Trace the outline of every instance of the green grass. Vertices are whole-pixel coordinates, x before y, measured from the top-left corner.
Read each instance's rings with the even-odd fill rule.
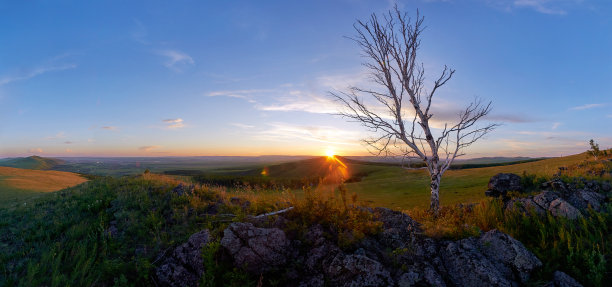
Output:
[[[362,178],[360,182],[346,184],[349,192],[355,192],[361,201],[369,202],[372,206],[382,206],[399,209],[407,209],[415,207],[424,207],[429,206],[430,191],[429,186],[429,177],[427,171],[422,169],[416,170],[408,170],[397,167],[385,166],[349,165],[349,170],[365,171],[370,172],[368,176]],[[476,202],[484,198],[484,192],[487,188],[489,178],[498,173],[514,173],[520,175],[524,172],[535,175],[549,177],[558,172],[558,167],[576,165],[586,160],[586,154],[575,155],[511,165],[467,169],[449,170],[443,175],[440,190],[440,200],[442,205],[453,205],[459,203]]]
[[[24,200],[35,198],[42,194],[59,190],[68,187],[74,186],[86,181],[86,179],[76,174],[67,172],[23,169],[8,167],[0,167],[0,208],[14,205],[19,203]]]
[[[32,156],[24,158],[13,158],[0,160],[0,166],[28,169],[45,170],[53,168],[55,166],[63,163],[63,161],[58,159],[49,158],[45,158],[37,156]]]

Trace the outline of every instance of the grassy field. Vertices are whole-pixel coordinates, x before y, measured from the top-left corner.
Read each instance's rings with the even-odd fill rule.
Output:
[[[56,166],[64,163],[64,161],[62,160],[51,158],[45,158],[37,156],[29,156],[31,157],[19,158],[14,158],[4,159],[0,160],[0,166],[28,169],[44,170],[51,169]]]
[[[73,173],[57,171],[48,171],[23,169],[8,167],[0,167],[0,206],[6,206],[25,198],[30,198],[42,194],[55,191],[74,186],[87,181],[85,178]]]
[[[423,169],[409,170],[391,166],[386,167],[361,165],[349,165],[349,169],[360,171],[370,171],[369,175],[362,178],[361,182],[347,183],[347,191],[356,193],[360,201],[368,202],[372,206],[382,206],[399,209],[407,209],[415,207],[426,207],[429,203],[429,180],[427,171]],[[440,199],[442,205],[451,205],[459,203],[475,202],[484,198],[484,192],[487,188],[488,180],[497,173],[514,173],[520,175],[524,172],[541,176],[550,176],[559,171],[559,167],[577,164],[587,159],[585,153],[576,155],[512,165],[468,169],[452,170],[447,171],[442,178]]]

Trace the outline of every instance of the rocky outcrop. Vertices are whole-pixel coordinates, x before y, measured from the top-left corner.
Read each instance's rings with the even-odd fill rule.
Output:
[[[581,210],[587,210],[589,206],[596,211],[601,211],[602,206],[606,198],[605,196],[599,193],[585,189],[579,190],[569,195],[567,199],[568,202],[575,207]]]
[[[531,271],[542,266],[541,262],[535,255],[528,251],[522,243],[508,235],[497,230],[491,230],[483,235],[479,240],[482,252],[488,259],[494,263],[498,269],[503,271],[505,276],[523,284],[528,281]]]
[[[509,173],[500,173],[490,178],[488,185],[488,189],[485,193],[485,195],[493,197],[506,196],[507,192],[512,191],[523,191],[523,187],[521,183],[521,177],[515,174]]]
[[[254,273],[261,273],[286,264],[288,260],[294,252],[291,247],[290,241],[282,230],[275,228],[259,228],[250,223],[244,223],[238,222],[232,224],[224,230],[224,234],[220,244],[228,251],[232,258],[236,267],[243,268],[248,271]]]
[[[210,242],[210,234],[208,230],[203,230],[192,235],[187,242],[176,248],[163,262],[156,270],[156,276],[158,284],[165,286],[179,287],[188,286],[196,286],[198,281],[204,272],[203,260],[201,254],[203,247]]]
[[[554,274],[554,277],[552,281],[545,285],[545,287],[581,287],[583,286],[574,279],[565,273],[560,271],[556,271]]]
[[[491,230],[479,238],[470,238],[448,243],[442,251],[442,258],[452,284],[458,286],[517,286],[527,282],[532,271],[542,265],[539,259],[530,252],[519,242],[508,235],[496,230]]]
[[[220,241],[222,258],[237,268],[243,269],[255,276],[277,276],[265,274],[283,274],[288,286],[519,286],[527,283],[533,271],[543,264],[518,241],[496,229],[478,236],[455,241],[431,239],[422,235],[418,223],[404,213],[381,208],[371,210],[374,219],[382,222],[382,230],[378,235],[365,238],[352,249],[344,251],[328,238],[333,231],[320,224],[311,225],[300,237],[301,243],[293,235],[273,226],[280,222],[287,223],[287,219],[272,219],[260,225],[238,222],[230,224],[224,231]],[[204,271],[200,255],[202,246],[210,241],[210,234],[205,230],[192,236],[188,242],[178,247],[155,272],[161,286],[195,286]],[[559,274],[560,279],[553,282],[571,282]]]
[[[609,188],[609,182],[588,181],[582,178],[574,179],[574,181],[567,183],[557,178],[544,183],[540,187],[545,190],[533,196],[519,198],[505,199],[505,209],[517,209],[525,214],[532,210],[539,214],[544,214],[548,212],[555,216],[560,216],[575,219],[583,216],[588,213],[589,207],[596,211],[601,211],[608,197],[598,192],[604,192]],[[500,181],[495,179],[499,174],[491,178],[491,182]],[[489,190],[484,193],[488,195],[492,192]]]
[[[180,183],[171,191],[174,193],[178,195],[178,196],[187,195],[193,194],[195,190],[195,186],[193,185],[186,185],[182,183]]]
[[[505,207],[508,209],[512,209],[516,208],[525,213],[532,209],[538,214],[542,214],[549,212],[555,216],[562,216],[571,219],[575,219],[583,216],[581,211],[565,200],[561,198],[559,193],[551,191],[544,191],[539,194],[525,198],[518,198],[512,199],[505,203]]]
[[[339,253],[330,261],[325,263],[323,271],[325,275],[333,286],[393,286],[394,282],[390,275],[389,271],[380,263],[361,254],[344,255],[343,253]]]

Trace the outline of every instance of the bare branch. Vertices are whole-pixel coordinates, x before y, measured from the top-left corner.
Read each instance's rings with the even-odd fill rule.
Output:
[[[438,137],[434,138],[430,121],[435,116],[431,111],[433,99],[438,91],[453,77],[455,70],[445,65],[441,74],[435,79],[429,93],[425,87],[425,69],[423,64],[418,62],[417,55],[421,43],[420,38],[424,28],[424,17],[417,11],[415,20],[409,17],[395,6],[393,10],[379,17],[373,13],[367,22],[358,21],[353,25],[356,33],[351,39],[360,47],[364,57],[369,60],[363,64],[370,72],[370,80],[382,90],[359,87],[350,87],[348,92],[330,92],[331,96],[347,109],[338,114],[353,121],[358,122],[376,135],[363,141],[374,150],[374,154],[387,156],[398,151],[402,157],[416,156],[426,164],[431,177],[432,199],[432,209],[437,210],[439,181],[442,175],[457,157],[464,155],[464,150],[498,126],[490,123],[483,126],[476,125],[491,111],[491,102],[484,103],[477,98],[460,112],[456,123],[445,123]],[[405,121],[404,116],[409,114],[412,118]]]

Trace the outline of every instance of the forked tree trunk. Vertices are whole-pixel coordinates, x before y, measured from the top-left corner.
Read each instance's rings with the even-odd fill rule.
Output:
[[[430,210],[430,211],[437,215],[439,210],[439,191],[441,178],[441,174],[437,172],[433,172],[431,176],[431,184],[430,182],[431,188]]]

